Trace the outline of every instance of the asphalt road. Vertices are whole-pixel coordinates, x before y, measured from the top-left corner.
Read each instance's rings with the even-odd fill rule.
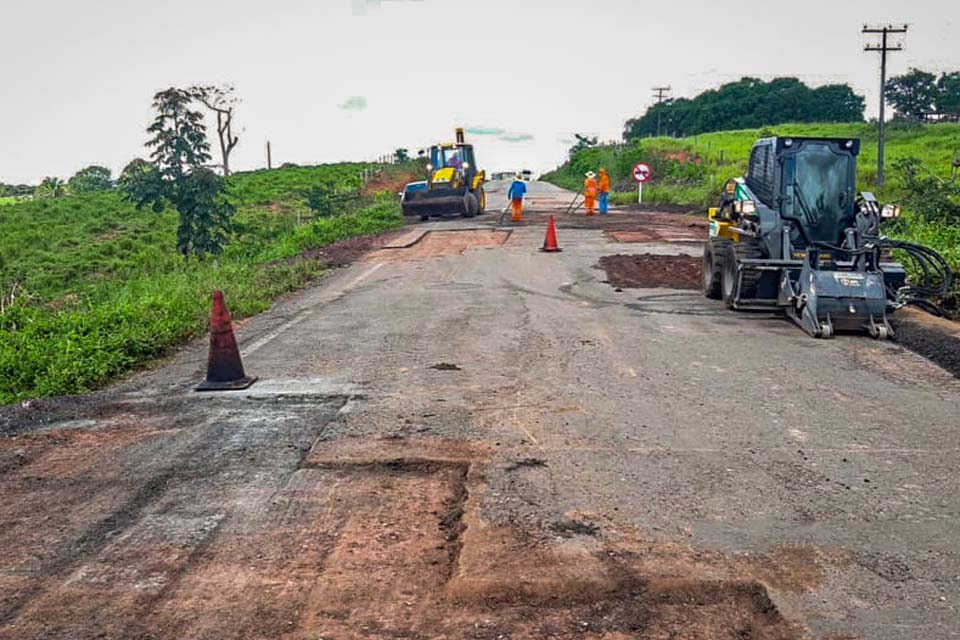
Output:
[[[238,333],[247,370],[262,379],[247,392],[201,397],[190,390],[205,368],[205,345],[194,345],[163,366],[101,394],[48,410],[0,446],[0,480],[5,498],[0,565],[0,637],[304,637],[562,637],[581,638],[792,637],[888,639],[960,638],[958,419],[960,381],[899,346],[852,335],[819,342],[774,316],[733,314],[694,291],[613,289],[596,266],[602,256],[619,253],[700,254],[696,243],[614,243],[603,228],[642,223],[643,214],[618,213],[590,225],[560,215],[571,194],[534,182],[527,224],[496,228],[496,213],[471,220],[442,220],[411,228],[393,243],[244,324]],[[539,253],[546,212],[558,213],[562,254]],[[490,210],[504,207],[503,185],[493,184]]]

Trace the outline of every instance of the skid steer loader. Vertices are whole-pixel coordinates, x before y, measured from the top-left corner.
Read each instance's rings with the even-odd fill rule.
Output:
[[[456,129],[456,142],[433,145],[430,150],[427,171],[426,188],[409,192],[403,199],[402,208],[405,216],[419,216],[421,220],[428,220],[431,216],[450,215],[459,215],[470,218],[484,212],[486,207],[486,198],[484,187],[486,180],[485,172],[477,168],[473,144],[466,143],[464,129]]]
[[[813,338],[831,338],[838,331],[866,331],[877,340],[894,336],[886,314],[909,303],[934,309],[928,298],[944,295],[952,286],[952,272],[943,258],[930,249],[880,236],[882,220],[900,216],[898,205],[881,205],[870,192],[856,193],[856,166],[861,142],[856,139],[777,137],[759,140],[753,147],[746,177],[727,181],[718,206],[709,210],[710,229],[703,260],[703,290],[707,297],[723,300],[728,308],[740,310],[781,309]],[[917,263],[925,281],[918,286],[908,286],[904,266],[892,259],[893,249]]]

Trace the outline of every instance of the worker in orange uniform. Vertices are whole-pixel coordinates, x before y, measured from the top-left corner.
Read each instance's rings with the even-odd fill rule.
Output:
[[[584,194],[586,213],[587,216],[591,216],[595,215],[596,202],[598,193],[598,185],[595,172],[590,171],[585,174],[587,179],[584,182]]]
[[[527,186],[523,179],[522,174],[518,172],[515,176],[515,179],[508,190],[508,197],[512,206],[512,222],[520,222],[524,219],[522,217],[524,196],[527,190]]]
[[[599,182],[598,186],[599,196],[599,206],[601,215],[607,215],[609,210],[609,200],[611,181],[604,167],[599,170]]]

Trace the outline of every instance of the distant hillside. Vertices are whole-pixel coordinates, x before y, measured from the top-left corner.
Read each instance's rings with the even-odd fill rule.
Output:
[[[556,170],[541,176],[543,180],[576,190],[582,185],[584,172],[603,166],[608,169],[618,190],[626,193],[615,200],[630,202],[636,198],[636,187],[630,177],[630,169],[639,161],[650,163],[654,169],[654,180],[644,191],[645,201],[706,206],[715,203],[723,183],[729,178],[743,175],[753,143],[759,138],[770,135],[841,137],[857,137],[863,142],[859,165],[860,187],[871,190],[876,177],[877,137],[875,125],[860,124],[789,124],[761,128],[718,132],[683,138],[650,138],[617,145],[592,147],[579,152]],[[904,128],[893,126],[887,128],[888,186],[879,192],[883,197],[896,198],[901,191],[898,177],[890,168],[897,159],[911,156],[919,159],[933,171],[948,177],[955,152],[960,151],[960,124],[938,124],[934,125],[914,125]]]

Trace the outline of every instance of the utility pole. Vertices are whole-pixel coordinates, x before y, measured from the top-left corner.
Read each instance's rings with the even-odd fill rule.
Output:
[[[673,89],[669,86],[662,87],[654,87],[653,89],[655,96],[657,99],[657,105],[660,105],[664,100],[669,99],[668,93]],[[661,133],[661,119],[662,115],[658,110],[657,129],[657,137],[660,137]]]
[[[266,144],[267,166],[268,170],[272,168],[272,161],[271,144],[268,140]]]
[[[896,52],[904,50],[901,44],[889,45],[889,34],[903,34],[907,32],[909,26],[905,25],[899,26],[890,25],[879,27],[872,27],[864,25],[862,33],[867,34],[882,34],[881,43],[877,45],[867,45],[864,51],[880,53],[881,61],[880,105],[878,127],[878,162],[877,185],[882,187],[885,182],[885,112],[887,69],[887,52]]]

